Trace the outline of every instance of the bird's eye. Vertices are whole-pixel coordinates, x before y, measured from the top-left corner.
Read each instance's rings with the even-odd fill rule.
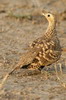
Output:
[[[50,15],[47,16],[50,17]]]

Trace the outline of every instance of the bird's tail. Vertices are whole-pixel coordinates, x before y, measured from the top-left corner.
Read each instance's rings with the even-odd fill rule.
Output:
[[[26,65],[27,65],[32,62],[32,61],[36,55],[36,54],[33,50],[28,52],[27,52],[22,55],[20,60],[19,60],[18,64],[16,64],[10,72],[8,72],[2,80],[2,82],[0,84],[0,91],[2,89],[4,84],[5,84],[6,81],[9,76],[10,75],[17,69],[18,69],[23,66]]]

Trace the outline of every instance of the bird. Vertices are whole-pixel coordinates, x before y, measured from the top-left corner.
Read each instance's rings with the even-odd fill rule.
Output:
[[[33,41],[31,45],[30,44],[29,49],[24,55],[23,53],[19,61],[13,68],[10,72],[6,73],[8,74],[3,78],[1,85],[0,83],[0,88],[4,87],[3,86],[3,85],[10,74],[11,75],[16,69],[20,68],[24,68],[24,66],[27,66],[27,71],[32,71],[33,69],[33,71],[37,70],[41,72],[42,69],[46,66],[48,66],[56,62],[60,59],[62,52],[62,50],[59,39],[57,35],[56,26],[56,22],[57,24],[56,18],[54,14],[45,10],[42,10],[41,13],[41,15],[45,17],[46,18],[48,22],[48,26],[44,34],[40,37]]]
[[[46,31],[43,35],[43,36],[40,37],[33,41],[31,45],[29,47],[29,51],[22,55],[22,56],[19,62],[14,68],[11,72],[12,73],[15,69],[20,67],[25,68],[22,66],[28,65],[27,68],[29,70],[37,70],[37,69],[41,71],[43,68],[43,67],[48,66],[56,62],[60,59],[61,55],[61,50],[62,52],[60,42],[58,37],[57,34],[56,27],[56,23],[57,23],[55,15],[53,13],[43,10],[42,10],[41,14],[46,18],[48,22],[48,26]]]

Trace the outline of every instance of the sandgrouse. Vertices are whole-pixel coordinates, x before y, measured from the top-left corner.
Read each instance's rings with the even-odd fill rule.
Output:
[[[22,55],[21,59],[20,60],[16,66],[8,73],[7,74],[4,78],[0,86],[1,89],[5,81],[10,74],[12,74],[13,71],[18,68],[22,68],[20,67],[25,68],[22,66],[27,65],[28,65],[27,68],[28,70],[32,70],[30,69],[34,70],[39,69],[40,72],[41,70],[44,66],[46,66],[50,65],[58,60],[59,60],[59,59],[61,55],[61,50],[62,52],[59,40],[57,36],[56,27],[56,19],[54,15],[54,14],[44,11],[42,11],[42,15],[43,15],[45,16],[49,23],[48,27],[46,31],[43,36],[34,41],[33,42],[29,48],[29,51]]]
[[[49,23],[48,27],[46,31],[43,36],[39,38],[34,41],[33,42],[29,48],[29,51],[23,55],[22,56],[20,61],[16,66],[11,72],[13,72],[16,68],[21,67],[25,66],[23,65],[28,65],[28,67],[27,68],[31,70],[32,69],[40,69],[40,70],[45,66],[46,66],[50,65],[58,60],[59,60],[59,59],[61,55],[61,49],[60,42],[57,36],[56,27],[56,19],[54,15],[55,14],[50,13],[46,11],[42,11],[42,15],[45,16]]]

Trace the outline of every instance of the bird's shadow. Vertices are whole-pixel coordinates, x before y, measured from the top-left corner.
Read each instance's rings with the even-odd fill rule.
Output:
[[[41,68],[34,70],[29,70],[28,67],[30,64],[26,65],[25,65],[21,67],[21,68],[14,71],[13,74],[17,76],[26,76],[37,75],[45,72],[46,71],[49,73],[54,73],[55,71],[54,65],[42,66],[39,67]],[[65,70],[66,73],[65,69],[66,71],[66,68],[63,64],[62,66],[62,70],[64,73]],[[57,71],[60,72],[60,69],[58,65],[57,66]]]

